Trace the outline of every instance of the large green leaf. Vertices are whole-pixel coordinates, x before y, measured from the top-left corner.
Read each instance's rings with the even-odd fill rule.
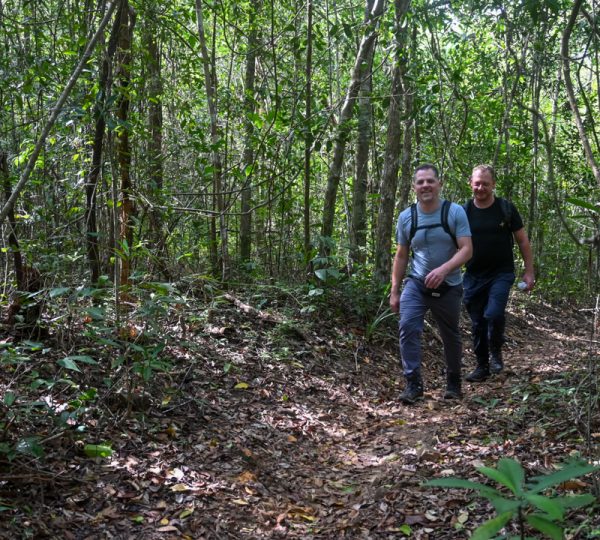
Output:
[[[510,520],[513,516],[513,512],[506,512],[486,522],[475,530],[470,540],[488,540],[494,537]]]
[[[74,371],[81,372],[76,362],[81,362],[87,364],[94,365],[98,364],[94,359],[89,356],[85,355],[72,355],[57,361],[58,364],[66,369]]]
[[[67,360],[67,359],[91,365],[97,365],[97,361],[91,357],[87,355],[72,355],[67,357],[63,360]]]
[[[566,201],[577,206],[591,210],[597,213],[600,213],[600,206],[594,204],[584,200],[573,197],[568,197]]]
[[[523,491],[523,486],[525,479],[525,474],[523,468],[517,461],[510,458],[501,458],[497,465],[497,470],[503,473],[510,481],[513,487],[510,489],[515,493],[520,495]]]
[[[558,504],[564,509],[580,508],[591,504],[596,501],[596,497],[591,494],[585,494],[581,495],[573,496],[558,497],[554,497],[552,500]]]
[[[59,365],[67,369],[72,371],[81,372],[75,361],[71,358],[68,357],[57,361],[58,365]]]
[[[526,494],[526,500],[539,509],[546,513],[550,519],[557,521],[562,521],[564,514],[563,507],[556,501],[547,497],[535,494]]]
[[[500,470],[488,467],[478,467],[477,470],[481,473],[500,484],[510,489],[513,493],[517,494],[517,487],[514,483],[512,478]]]
[[[586,463],[574,462],[573,463],[569,463],[563,468],[551,474],[543,476],[539,476],[532,478],[529,486],[532,492],[538,493],[552,486],[554,486],[571,479],[588,474],[597,470],[600,470],[600,466],[594,466]]]
[[[549,537],[553,540],[564,540],[564,532],[562,528],[549,520],[544,516],[536,514],[526,515],[526,519],[529,524],[537,530],[541,532]]]
[[[475,490],[487,497],[493,496],[497,497],[501,497],[501,495],[497,490],[486,485],[459,478],[450,477],[448,478],[444,478],[434,479],[426,482],[422,485],[429,486],[451,488],[458,488]]]
[[[496,511],[498,515],[508,512],[516,512],[521,504],[519,499],[508,499],[504,497],[498,496],[487,496]]]
[[[59,288],[54,288],[50,290],[49,294],[50,298],[53,298],[64,295],[70,291],[70,288],[66,287],[63,287]]]
[[[87,313],[93,320],[97,321],[101,321],[105,319],[105,313],[103,309],[98,307],[91,307],[87,309]]]

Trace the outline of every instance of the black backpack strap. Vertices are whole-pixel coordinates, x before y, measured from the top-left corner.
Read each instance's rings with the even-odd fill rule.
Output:
[[[418,221],[418,214],[416,206],[416,203],[413,203],[410,208],[411,212],[411,225],[408,239],[410,244],[415,235],[417,229]]]
[[[427,229],[442,226],[443,230],[451,237],[456,247],[458,248],[455,234],[451,229],[448,222],[448,217],[451,204],[448,200],[444,200],[441,209],[441,223],[422,227]],[[411,212],[411,223],[409,237],[409,244],[411,243],[418,229],[418,213],[416,203],[413,203],[410,208]]]
[[[505,230],[510,234],[511,244],[514,244],[514,238],[513,233],[511,229],[512,221],[512,205],[507,199],[503,198],[499,198],[501,208],[503,216],[503,223],[505,226]]]
[[[510,229],[512,217],[512,210],[510,202],[507,199],[503,198],[499,198],[504,220]]]
[[[467,218],[469,218],[473,204],[473,199],[469,199],[463,206],[463,210],[464,209],[467,216]]]
[[[441,213],[441,222],[443,229],[452,239],[458,250],[458,246],[455,234],[450,228],[448,220],[448,217],[451,204],[448,200],[444,200],[442,204]]]

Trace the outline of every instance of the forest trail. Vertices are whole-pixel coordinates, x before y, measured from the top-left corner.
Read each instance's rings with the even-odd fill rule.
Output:
[[[200,323],[189,324],[180,343],[169,351],[175,362],[167,374],[155,374],[146,390],[146,398],[125,404],[108,394],[97,403],[100,412],[88,427],[99,441],[110,441],[115,452],[110,459],[88,459],[76,437],[56,439],[56,448],[41,461],[0,463],[1,538],[128,539],[186,538],[219,540],[245,538],[460,539],[492,515],[489,506],[471,499],[470,493],[426,488],[421,484],[431,478],[454,475],[481,481],[475,467],[495,464],[499,457],[515,457],[531,475],[547,472],[584,445],[577,425],[578,411],[568,409],[589,353],[593,313],[568,307],[553,307],[515,292],[509,307],[505,372],[481,384],[464,383],[464,399],[459,402],[442,400],[441,348],[432,330],[427,330],[424,366],[426,400],[414,406],[404,406],[396,399],[403,386],[397,355],[394,323],[380,327],[369,344],[362,329],[349,323],[342,329],[334,316],[317,324],[291,323],[272,306],[263,312],[242,309],[227,298]],[[465,373],[473,367],[465,318]],[[558,386],[564,388],[564,403],[556,400]],[[597,424],[592,430],[596,446],[600,435]]]

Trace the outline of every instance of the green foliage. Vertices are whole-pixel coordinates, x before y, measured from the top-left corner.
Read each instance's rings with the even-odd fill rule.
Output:
[[[486,499],[493,505],[497,515],[477,528],[472,535],[471,540],[488,540],[492,538],[511,521],[515,519],[520,535],[515,537],[506,535],[499,537],[505,539],[515,539],[524,538],[526,524],[553,540],[562,540],[564,536],[563,524],[568,510],[583,507],[594,503],[595,498],[592,494],[564,496],[548,491],[566,481],[600,470],[600,466],[592,465],[579,461],[572,461],[556,472],[534,477],[527,481],[525,471],[516,460],[509,458],[501,458],[495,468],[485,466],[476,468],[479,472],[500,485],[500,490],[487,485],[459,478],[444,478],[428,481],[424,485],[434,487],[456,488],[473,490]]]
[[[113,452],[111,447],[107,444],[86,444],[84,447],[84,452],[87,457],[96,458],[106,458],[111,456]]]

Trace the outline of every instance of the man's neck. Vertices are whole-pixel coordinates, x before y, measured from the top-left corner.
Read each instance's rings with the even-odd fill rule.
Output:
[[[490,207],[494,204],[495,200],[495,196],[493,194],[490,198],[483,201],[479,201],[478,199],[474,198],[473,197],[473,202],[476,207],[480,209],[485,209]]]
[[[435,211],[440,207],[441,203],[440,199],[438,198],[439,199],[423,202],[424,201],[419,201],[419,207],[421,211],[427,213],[431,213]]]

